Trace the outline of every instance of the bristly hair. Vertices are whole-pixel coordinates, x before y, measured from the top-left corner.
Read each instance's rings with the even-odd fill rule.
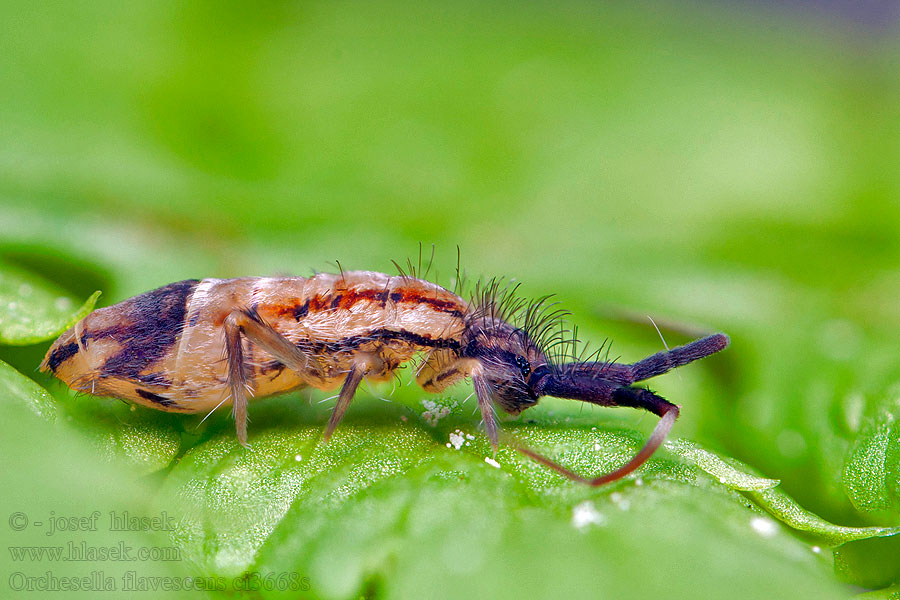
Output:
[[[577,327],[573,326],[570,336],[562,340],[561,348],[551,350],[551,355],[547,356],[548,363],[552,369],[552,373],[558,378],[565,379],[577,373],[583,376],[588,372],[591,378],[601,378],[606,365],[616,362],[615,358],[611,360],[608,355],[612,346],[608,337],[596,349],[590,350],[590,343],[581,344],[577,336]],[[595,367],[588,370],[584,368],[589,364]]]
[[[566,322],[569,312],[559,307],[559,303],[553,300],[553,295],[546,295],[533,300],[522,298],[519,294],[520,284],[514,281],[506,281],[502,277],[486,280],[478,280],[474,285],[470,295],[472,308],[468,318],[481,321],[481,326],[487,328],[495,325],[500,320],[513,328],[512,334],[517,332],[523,334],[528,342],[538,350],[552,363],[556,359],[563,360],[573,351],[576,345]]]
[[[434,263],[435,253],[435,244],[431,244],[431,252],[430,257],[423,271],[423,247],[421,242],[418,243],[418,258],[417,263],[413,263],[412,258],[407,258],[406,264],[405,268],[395,261],[391,260],[401,278],[423,279],[427,280]]]
[[[542,353],[554,375],[563,378],[576,372],[585,373],[584,367],[590,364],[596,366],[588,371],[595,377],[602,377],[603,365],[610,363],[609,353],[611,346],[608,337],[595,350],[579,339],[577,326],[569,324],[567,320],[571,313],[559,306],[553,295],[545,295],[533,300],[522,299],[519,295],[519,284],[513,281],[506,281],[502,278],[494,278],[487,280],[480,280],[475,283],[471,296],[472,311],[469,318],[481,320],[481,326],[487,327],[501,320],[515,329],[510,333],[521,332],[532,345]]]
[[[452,291],[461,297],[469,296],[471,308],[467,318],[481,322],[481,327],[489,327],[501,320],[512,327],[511,335],[517,332],[524,334],[527,341],[543,354],[556,375],[563,376],[582,367],[588,363],[609,362],[609,339],[605,340],[598,348],[591,351],[588,344],[582,344],[577,335],[577,327],[568,325],[567,319],[571,313],[559,307],[552,294],[529,300],[519,295],[520,283],[500,277],[476,280],[471,286],[461,266],[461,251],[457,245],[457,262]],[[419,243],[417,263],[407,259],[405,268],[395,261],[392,261],[400,276],[406,278],[426,278],[431,271],[434,260],[435,248],[433,243],[429,260],[423,272],[423,246]]]

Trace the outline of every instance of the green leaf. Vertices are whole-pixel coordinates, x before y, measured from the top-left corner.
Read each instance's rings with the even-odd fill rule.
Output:
[[[89,313],[93,308],[101,292],[95,292],[77,309],[71,297],[56,286],[22,269],[0,262],[0,344],[17,345],[26,345],[33,344],[56,337]]]
[[[885,406],[880,412],[879,417],[863,431],[856,441],[847,457],[843,472],[843,481],[848,497],[859,510],[869,512],[888,509],[893,509],[895,514],[900,515],[900,429],[896,420],[900,413],[896,408],[890,412]]]
[[[151,505],[153,482],[137,474],[97,460],[96,453],[74,430],[32,415],[29,409],[7,400],[8,387],[0,386],[0,417],[6,429],[0,439],[0,448],[5,466],[0,472],[0,509],[4,517],[4,584],[8,589],[4,596],[29,595],[27,577],[33,580],[32,587],[41,586],[37,594],[63,598],[74,597],[96,597],[106,593],[102,589],[73,591],[73,580],[81,587],[100,584],[117,598],[147,598],[149,592],[126,588],[125,578],[131,574],[145,581],[158,583],[163,579],[183,582],[190,573],[189,564],[181,560],[161,527],[142,527],[140,521],[155,519],[165,527],[162,513]],[[121,518],[128,515],[138,520],[138,526],[115,527],[111,520],[112,512]],[[140,551],[158,552],[169,560],[138,560]],[[184,598],[184,593],[173,593],[158,589],[153,598]],[[48,553],[36,559],[27,554],[30,548],[49,549]],[[51,554],[56,547],[61,549],[61,559],[54,559]],[[26,553],[24,558],[14,556],[17,550]],[[5,370],[0,381],[6,381]],[[200,592],[198,598],[209,597]],[[91,554],[99,559],[90,561]]]
[[[900,563],[897,559],[900,554],[900,536],[875,538],[848,543],[835,549],[834,555],[836,576],[841,580],[851,584],[867,588],[881,588],[900,583]]]
[[[688,463],[693,464],[716,478],[722,483],[733,489],[743,491],[758,491],[767,490],[775,487],[779,484],[778,480],[764,478],[754,474],[745,466],[733,461],[740,466],[734,466],[713,453],[700,447],[695,443],[685,440],[671,440],[663,446],[671,452],[679,456]]]
[[[253,404],[252,450],[236,447],[229,418],[215,414],[198,433],[197,418],[130,408],[114,400],[72,396],[60,385],[48,385],[60,415],[52,426],[31,414],[37,401],[17,373],[0,408],[30,407],[5,413],[3,489],[17,502],[77,514],[99,497],[110,510],[132,509],[148,498],[190,516],[174,533],[191,574],[309,576],[310,596],[441,597],[722,597],[847,596],[845,582],[873,587],[898,581],[899,536],[851,540],[889,528],[840,528],[829,523],[900,525],[896,430],[897,407],[884,401],[899,380],[900,171],[895,132],[900,106],[896,44],[862,28],[761,11],[752,16],[708,3],[399,3],[271,3],[259,8],[205,1],[145,7],[77,0],[47,11],[22,1],[4,3],[0,29],[0,260],[31,270],[2,269],[28,284],[85,297],[96,288],[118,300],[178,279],[337,270],[335,266],[388,271],[426,240],[436,242],[438,280],[447,284],[460,246],[463,269],[475,276],[515,276],[527,297],[556,293],[586,341],[614,340],[612,357],[632,362],[663,348],[653,328],[598,317],[599,302],[669,319],[668,342],[692,322],[733,335],[728,351],[647,384],[683,408],[672,442],[637,474],[607,489],[586,490],[504,448],[494,458],[467,406],[432,428],[405,407],[418,406],[421,392],[403,386],[389,406],[361,394],[329,448],[317,442],[329,406],[297,407],[297,397]],[[588,475],[619,466],[644,442],[652,417],[547,399],[508,427],[535,448]],[[43,348],[2,347],[1,359],[30,376]],[[51,338],[77,308],[73,303],[45,329],[26,323],[17,340]],[[837,578],[812,546],[836,545]],[[468,446],[446,448],[455,427],[474,437]],[[792,494],[786,498],[759,472],[778,477]],[[6,296],[0,303],[1,337],[11,315]],[[52,309],[54,294],[26,310]],[[17,260],[32,250],[54,260]]]
[[[762,491],[748,493],[757,503],[783,522],[797,530],[807,534],[820,543],[827,546],[835,546],[853,541],[877,537],[893,536],[900,533],[900,527],[846,527],[835,525],[804,509],[788,496],[776,488]]]
[[[59,415],[64,415],[65,428],[75,430],[94,447],[96,455],[93,460],[100,459],[107,463],[116,462],[137,473],[151,473],[167,467],[178,453],[181,443],[180,429],[175,426],[176,420],[170,415],[164,415],[132,405],[127,406],[119,402],[85,396],[80,399],[67,398],[62,401],[53,398],[45,389],[0,360],[0,401],[18,403],[49,422],[63,421]]]
[[[57,403],[48,392],[32,380],[26,377],[4,362],[0,360],[0,402],[6,402],[10,400],[17,402],[26,407],[35,414],[51,422],[56,421],[58,413]]]
[[[662,457],[652,460],[638,476],[613,487],[594,490],[563,479],[506,447],[496,457],[499,468],[489,465],[490,448],[481,434],[468,438],[468,427],[445,421],[434,428],[408,422],[341,426],[328,444],[321,443],[321,425],[305,425],[294,410],[282,418],[270,407],[255,414],[249,449],[240,447],[229,430],[189,449],[169,473],[158,500],[169,507],[174,501],[187,515],[172,536],[202,573],[234,576],[248,571],[272,574],[297,572],[308,576],[315,594],[328,598],[346,598],[370,588],[391,595],[431,596],[449,590],[466,596],[487,589],[494,598],[519,597],[530,589],[539,596],[558,591],[569,597],[636,598],[667,591],[670,598],[709,594],[725,585],[735,585],[734,598],[764,597],[800,581],[807,597],[839,597],[816,573],[823,567],[813,551],[747,505],[734,488],[762,489],[774,483],[729,465],[722,458],[680,439],[671,443],[685,463]],[[517,426],[515,432],[531,445],[562,449],[561,459],[574,467],[598,468],[597,458],[614,448],[611,464],[632,452],[639,443],[631,433],[563,427]],[[673,554],[684,557],[681,574],[645,567]],[[413,567],[423,555],[448,568],[431,570]],[[362,398],[353,405],[376,413],[385,405]],[[469,442],[456,450],[451,433]],[[742,556],[740,570],[725,556]],[[556,550],[549,557],[539,549],[550,546]],[[603,440],[603,450],[594,450],[595,440]],[[544,556],[538,563],[528,559],[531,555]],[[624,564],[614,557],[630,556]],[[513,547],[515,560],[506,557]]]
[[[900,585],[896,585],[890,587],[858,594],[853,598],[856,600],[900,600]]]
[[[781,490],[775,488],[779,484],[778,480],[767,479],[754,474],[751,469],[731,459],[726,460],[686,440],[672,440],[665,443],[664,447],[688,462],[695,465],[711,475],[730,488],[745,492],[761,507],[787,525],[825,546],[837,546],[848,542],[878,537],[892,536],[900,533],[900,527],[844,527],[833,524],[806,510]]]
[[[136,407],[120,406],[107,411],[93,410],[77,411],[74,425],[78,427],[96,450],[99,457],[108,462],[116,462],[137,473],[149,474],[168,467],[178,454],[181,444],[181,431],[166,419],[145,409]]]

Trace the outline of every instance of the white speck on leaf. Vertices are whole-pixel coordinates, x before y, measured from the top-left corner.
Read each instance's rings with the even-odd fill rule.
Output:
[[[615,492],[610,495],[610,500],[618,506],[622,510],[628,510],[630,507],[630,502],[624,495],[619,492]]]
[[[422,415],[423,419],[432,427],[436,426],[441,419],[449,415],[452,409],[456,408],[457,404],[455,401],[448,405],[443,405],[431,400],[422,400],[421,402],[426,410]]]
[[[465,441],[464,433],[460,430],[457,430],[449,435],[449,440],[448,447],[453,446],[457,451],[461,448]]]
[[[494,467],[499,469],[501,467],[499,463],[493,459],[489,457],[485,457],[485,462],[490,465]]]
[[[777,531],[777,526],[775,522],[770,519],[763,517],[755,517],[749,522],[752,528],[763,537],[771,537],[775,535]]]
[[[601,526],[605,524],[606,520],[605,516],[598,512],[592,501],[588,500],[580,503],[573,508],[572,517],[572,524],[576,529],[583,530],[591,525],[596,525]]]

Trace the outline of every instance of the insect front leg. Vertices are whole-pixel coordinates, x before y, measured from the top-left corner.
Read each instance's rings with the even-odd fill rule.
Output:
[[[476,360],[459,358],[457,354],[449,350],[435,350],[428,358],[419,369],[416,376],[416,380],[422,388],[431,393],[438,393],[457,382],[471,376],[486,432],[495,453],[499,445],[499,435],[496,417],[494,410],[490,385],[481,366]]]
[[[418,368],[416,372],[416,382],[426,391],[430,393],[439,393],[468,376],[471,366],[471,361],[460,359],[458,354],[448,349],[438,349],[430,352],[427,357]]]
[[[472,370],[471,375],[483,421],[485,427],[485,431],[490,441],[495,454],[499,446],[499,435],[496,418],[493,406],[491,387],[480,365],[476,365]]]

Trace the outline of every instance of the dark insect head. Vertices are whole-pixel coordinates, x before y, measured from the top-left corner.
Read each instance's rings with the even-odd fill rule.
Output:
[[[527,333],[504,322],[498,320],[488,324],[480,322],[470,324],[463,338],[462,352],[466,357],[476,359],[480,365],[484,377],[491,389],[493,400],[508,413],[516,414],[537,403],[538,396],[532,388],[531,381],[534,369],[546,364],[546,359],[536,344],[532,342]]]
[[[568,313],[558,309],[548,296],[529,302],[517,296],[518,285],[495,279],[486,282],[477,282],[473,290],[472,309],[466,318],[466,329],[461,340],[461,352],[464,356],[478,360],[482,374],[491,391],[491,399],[507,412],[514,415],[535,404],[540,396],[540,381],[553,370],[545,350],[553,348],[552,355],[559,354],[560,342],[567,332],[563,324],[563,317]]]
[[[587,356],[578,349],[577,331],[567,329],[564,320],[568,313],[558,309],[548,296],[532,302],[522,300],[516,296],[517,286],[493,280],[485,284],[477,283],[473,299],[473,309],[467,317],[466,328],[461,341],[461,350],[464,356],[478,360],[483,375],[490,388],[492,400],[508,413],[516,414],[534,405],[542,395],[573,399],[603,406],[628,406],[647,410],[661,416],[672,408],[671,404],[645,389],[631,386],[637,383],[721,350],[728,344],[727,336],[716,334],[693,342],[685,346],[658,353],[633,364],[622,364],[603,359],[604,346]]]
[[[729,339],[725,334],[714,334],[675,348],[657,353],[632,364],[609,361],[602,355],[604,347],[587,356],[578,350],[577,332],[564,326],[565,313],[546,297],[533,302],[523,301],[516,297],[517,286],[503,285],[496,279],[485,284],[477,284],[459,344],[460,356],[478,362],[472,370],[472,378],[487,433],[495,450],[498,443],[498,433],[492,408],[496,404],[509,413],[516,414],[536,404],[541,396],[573,399],[602,406],[622,406],[643,409],[658,415],[660,419],[649,439],[637,454],[624,465],[609,473],[589,479],[580,476],[559,464],[519,444],[519,451],[572,479],[594,486],[620,479],[638,468],[660,447],[678,416],[680,408],[649,390],[635,384],[720,351],[728,345]]]

